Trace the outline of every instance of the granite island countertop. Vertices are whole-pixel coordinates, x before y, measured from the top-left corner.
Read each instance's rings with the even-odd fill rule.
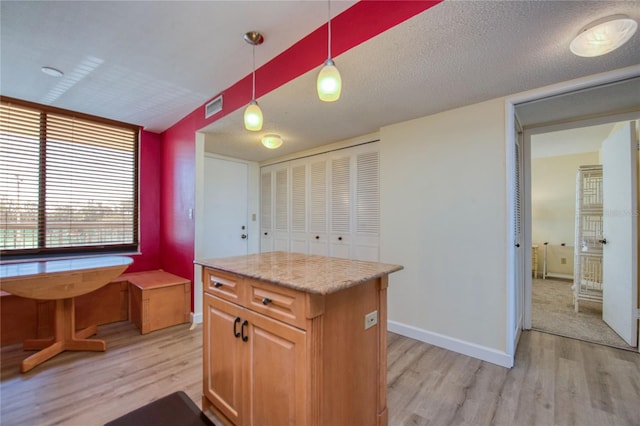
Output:
[[[327,295],[403,269],[400,265],[346,259],[286,252],[267,252],[249,255],[210,259],[198,259],[193,262],[197,264],[255,279],[310,293]]]

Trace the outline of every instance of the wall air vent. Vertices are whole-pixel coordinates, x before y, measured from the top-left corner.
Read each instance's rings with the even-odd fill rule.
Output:
[[[205,105],[205,118],[208,118],[212,116],[223,109],[223,95],[221,95],[209,102]]]

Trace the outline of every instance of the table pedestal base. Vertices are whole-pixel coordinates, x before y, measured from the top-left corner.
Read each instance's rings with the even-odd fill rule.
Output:
[[[23,350],[38,350],[40,351],[23,360],[21,366],[21,372],[24,373],[64,351],[106,351],[106,341],[86,338],[97,333],[97,326],[92,326],[76,332],[75,329],[75,310],[73,297],[66,299],[56,300],[54,327],[54,339],[29,339],[24,341]]]

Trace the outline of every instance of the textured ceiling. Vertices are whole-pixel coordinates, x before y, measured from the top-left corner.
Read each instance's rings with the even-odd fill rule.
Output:
[[[260,66],[327,21],[327,3],[315,1],[13,1],[1,0],[0,8],[0,94],[140,125],[151,131],[162,131],[252,71],[251,49],[243,40],[243,34],[251,29],[265,33],[266,42],[256,51],[256,67]],[[58,80],[40,72],[41,66],[51,66],[65,72],[65,76]],[[333,14],[339,14],[356,1],[339,1],[332,5]]]
[[[579,77],[640,64],[640,33],[619,50],[598,58],[579,58],[569,53],[568,44],[583,26],[606,15],[624,14],[640,21],[640,2],[564,1],[446,1],[335,58],[343,78],[343,95],[337,103],[320,103],[315,94],[316,71],[307,73],[259,99],[265,118],[264,134],[271,131],[282,134],[286,144],[273,152],[261,146],[257,135],[243,130],[241,109],[207,126],[206,150],[243,159],[262,161],[321,145],[377,131],[382,126]],[[268,40],[255,52],[258,67],[327,21],[325,1],[255,2],[15,2],[0,1],[1,13],[1,94],[45,103],[48,98],[56,106],[144,125],[147,129],[162,130],[251,72],[251,62],[241,34],[250,29],[260,29]],[[58,66],[74,77],[61,88],[38,70],[43,65]],[[333,2],[334,14],[344,10],[354,2]]]
[[[266,119],[264,132],[281,133],[286,143],[276,152],[261,148],[256,136],[242,129],[242,111],[231,114],[207,127],[206,150],[230,156],[260,161],[328,143],[378,131],[382,126],[555,83],[640,63],[640,33],[619,50],[598,58],[580,58],[570,53],[568,46],[572,38],[581,28],[599,17],[622,13],[640,20],[640,3],[557,1],[446,1],[335,58],[343,79],[343,95],[338,102],[330,104],[319,102],[314,92],[316,73],[310,72],[259,99]]]

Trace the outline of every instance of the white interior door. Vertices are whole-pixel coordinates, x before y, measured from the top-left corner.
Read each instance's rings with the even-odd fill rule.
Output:
[[[248,254],[247,213],[248,191],[248,164],[211,157],[205,157],[204,176],[204,229],[202,258],[214,258]]]
[[[603,320],[631,346],[637,345],[637,321],[635,317],[637,299],[637,219],[634,213],[637,212],[637,165],[636,150],[637,144],[634,123],[627,123],[608,138],[602,144],[603,182],[603,233],[604,237],[603,252]]]
[[[514,335],[517,335],[523,325],[524,309],[524,299],[522,295],[522,290],[524,287],[525,271],[531,278],[531,265],[524,259],[531,259],[531,245],[526,245],[523,230],[523,208],[522,204],[523,182],[523,133],[514,128],[514,187],[513,236],[515,249],[514,256],[514,281],[516,284],[514,288],[514,300],[515,314]]]

